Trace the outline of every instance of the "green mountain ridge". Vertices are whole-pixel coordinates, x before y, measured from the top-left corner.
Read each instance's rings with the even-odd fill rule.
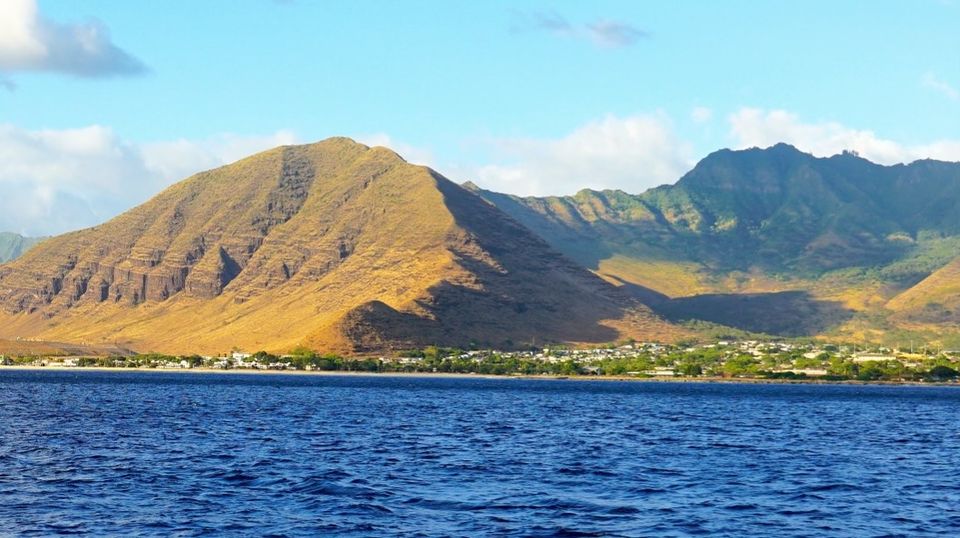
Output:
[[[895,319],[886,302],[922,281],[960,254],[960,163],[921,160],[906,165],[880,166],[849,152],[820,159],[783,143],[764,149],[722,150],[709,154],[675,184],[657,187],[636,195],[617,190],[583,190],[571,196],[516,197],[467,186],[547,240],[551,245],[614,283],[634,287],[640,296],[655,300],[660,294],[661,313],[684,319],[702,319],[751,330],[766,329],[778,335],[820,335],[845,327],[848,333],[869,331],[858,319]],[[926,302],[923,296],[910,301],[914,305]],[[950,304],[940,306],[952,312]]]
[[[5,232],[0,232],[0,263],[4,263],[14,260],[22,255],[33,246],[45,238],[25,237],[15,233]]]

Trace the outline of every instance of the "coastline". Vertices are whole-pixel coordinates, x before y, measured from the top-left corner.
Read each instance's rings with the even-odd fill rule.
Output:
[[[561,376],[556,375],[488,374],[437,372],[374,372],[311,370],[268,370],[246,369],[192,368],[133,368],[90,366],[40,366],[8,365],[0,367],[0,373],[5,371],[106,372],[120,373],[124,372],[192,374],[209,375],[264,375],[350,377],[396,377],[419,378],[539,380],[545,381],[673,383],[742,384],[785,385],[870,385],[946,387],[960,387],[960,383],[955,382],[832,380],[824,380],[815,378],[801,379],[731,378],[715,377],[646,377],[624,376],[573,375]]]

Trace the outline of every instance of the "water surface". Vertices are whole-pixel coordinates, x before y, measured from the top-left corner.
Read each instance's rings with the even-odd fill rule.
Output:
[[[960,389],[944,387],[761,385],[335,376],[251,375],[74,371],[0,371],[0,534],[191,535],[518,536],[945,536],[960,534]]]

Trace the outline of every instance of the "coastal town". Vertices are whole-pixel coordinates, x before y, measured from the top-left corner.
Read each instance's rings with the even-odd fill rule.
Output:
[[[421,349],[370,357],[345,357],[333,354],[320,354],[305,348],[298,348],[287,354],[276,355],[262,351],[252,353],[236,350],[216,356],[145,354],[98,357],[70,356],[36,356],[12,357],[0,355],[0,365],[60,368],[138,368],[164,370],[221,370],[398,373],[447,373],[500,375],[585,376],[660,379],[732,379],[900,381],[956,382],[960,368],[960,351],[938,349],[922,346],[904,349],[809,342],[743,340],[721,342],[676,345],[630,342],[591,348],[556,346],[518,351],[483,349],[463,350],[431,346]]]

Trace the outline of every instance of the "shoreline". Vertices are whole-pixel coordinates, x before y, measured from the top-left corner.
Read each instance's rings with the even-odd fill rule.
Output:
[[[491,374],[436,372],[373,372],[314,370],[275,370],[200,368],[135,368],[88,366],[36,366],[8,365],[0,367],[0,372],[6,371],[105,372],[169,373],[209,375],[266,375],[348,377],[389,377],[469,379],[502,379],[556,381],[575,381],[669,383],[749,384],[802,385],[869,385],[945,387],[960,387],[960,383],[955,382],[832,380],[824,380],[815,378],[801,379],[732,378],[714,377],[646,377],[620,376],[574,375],[561,376],[557,375]]]

